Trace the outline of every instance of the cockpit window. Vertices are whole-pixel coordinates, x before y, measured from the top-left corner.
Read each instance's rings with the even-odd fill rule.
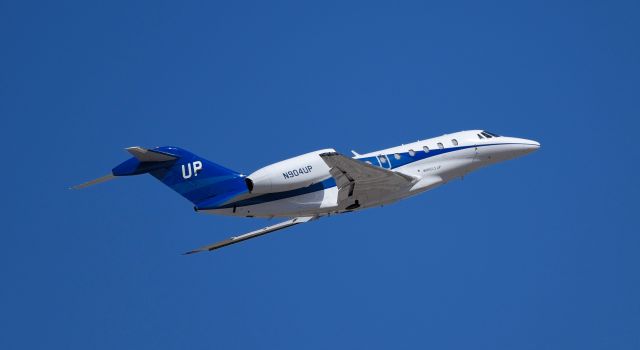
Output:
[[[484,138],[481,134],[477,134],[477,135],[479,138],[480,139],[484,139]]]
[[[482,132],[490,135],[494,137],[500,137],[500,135],[490,132],[489,132],[485,130],[485,131]]]
[[[483,131],[481,134],[485,136],[487,138],[491,138],[494,137],[489,134]]]

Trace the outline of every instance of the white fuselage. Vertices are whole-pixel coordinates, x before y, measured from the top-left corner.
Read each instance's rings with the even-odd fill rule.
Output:
[[[479,168],[526,154],[536,150],[540,147],[539,143],[531,140],[502,136],[498,137],[480,130],[470,130],[455,133],[355,156],[355,159],[416,178],[415,184],[408,190],[388,192],[373,190],[356,210],[383,205],[432,189],[453,179],[459,178]],[[254,192],[236,198],[224,208],[205,211],[209,213],[249,217],[276,217],[321,216],[348,211],[338,205],[338,190],[327,166],[318,155],[333,149],[325,149],[283,161],[261,169],[247,177],[256,180]]]

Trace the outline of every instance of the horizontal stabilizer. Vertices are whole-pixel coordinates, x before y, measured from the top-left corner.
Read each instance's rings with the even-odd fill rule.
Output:
[[[298,217],[270,226],[241,235],[229,238],[229,239],[209,245],[184,253],[184,255],[192,254],[200,252],[216,250],[223,247],[241,242],[246,240],[264,235],[276,231],[313,220],[317,217],[309,216],[311,217]]]
[[[69,189],[79,190],[89,186],[97,184],[111,180],[115,178],[114,174],[109,174],[104,176],[84,183],[70,187]]]
[[[177,159],[178,157],[168,154],[160,152],[147,149],[137,146],[136,146],[126,148],[126,150],[141,162],[158,162],[169,161]]]

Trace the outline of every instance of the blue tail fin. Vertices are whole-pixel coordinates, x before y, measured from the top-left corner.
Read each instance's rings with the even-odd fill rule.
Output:
[[[212,209],[240,194],[248,192],[244,175],[209,161],[183,149],[175,147],[164,146],[151,149],[146,149],[139,147],[126,148],[134,157],[120,164],[112,170],[113,176],[125,176],[149,173],[156,178],[193,203],[197,209]]]

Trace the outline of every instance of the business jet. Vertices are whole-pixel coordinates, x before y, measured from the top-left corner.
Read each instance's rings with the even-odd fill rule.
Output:
[[[430,190],[482,167],[515,158],[532,152],[540,148],[539,142],[526,139],[502,136],[483,130],[471,130],[458,132],[412,143],[363,154],[352,151],[354,157],[348,157],[330,148],[307,153],[266,166],[247,176],[207,160],[179,147],[165,146],[148,149],[136,146],[125,148],[133,157],[116,166],[109,175],[72,187],[79,189],[119,177],[149,173],[192,203],[196,212],[234,216],[267,218],[282,217],[289,220],[190,251],[184,254],[210,251],[323,217],[385,205]]]

